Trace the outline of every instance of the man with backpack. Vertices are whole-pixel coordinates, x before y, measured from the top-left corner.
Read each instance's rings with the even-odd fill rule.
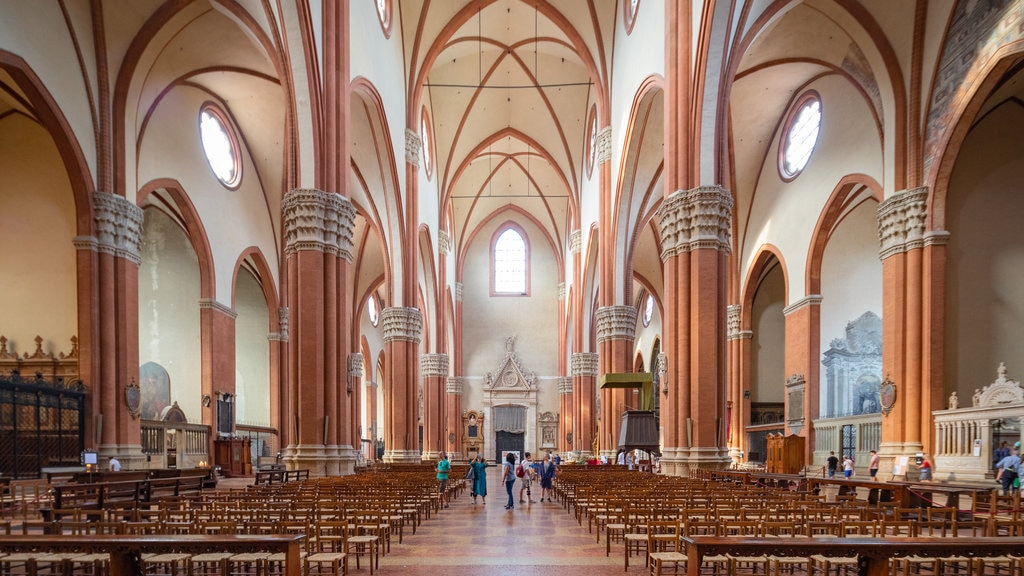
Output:
[[[533,476],[535,472],[530,452],[525,452],[523,459],[516,468],[516,477],[521,478],[521,486],[519,496],[519,502],[524,504],[523,493],[525,489],[527,500],[531,503],[535,502],[532,498],[530,489]]]

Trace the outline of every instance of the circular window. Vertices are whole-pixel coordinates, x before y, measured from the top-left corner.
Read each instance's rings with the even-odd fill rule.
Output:
[[[627,35],[631,33],[635,23],[640,0],[627,0],[623,4],[625,13],[624,21]]]
[[[588,127],[588,133],[586,146],[587,150],[586,156],[587,160],[587,165],[588,177],[592,177],[593,170],[596,163],[597,141],[597,130],[596,107],[592,107]]]
[[[645,302],[642,318],[643,325],[646,327],[650,324],[653,315],[654,305],[654,300],[652,295],[648,295]]]
[[[229,188],[236,188],[240,182],[241,176],[237,141],[232,131],[229,130],[228,125],[222,112],[212,105],[208,104],[201,109],[200,116],[200,133],[203,150],[208,163],[211,169],[223,185]]]
[[[374,0],[379,21],[385,36],[389,39],[391,30],[391,0]]]
[[[816,93],[810,92],[802,97],[794,107],[785,125],[783,144],[780,148],[780,171],[784,180],[792,180],[801,173],[808,163],[816,144],[820,130],[822,113],[820,99]]]
[[[432,175],[432,139],[429,127],[430,125],[426,111],[424,108],[421,118],[421,130],[423,154],[423,163],[427,178],[430,179]]]
[[[367,306],[367,310],[368,316],[370,321],[373,326],[377,326],[379,321],[379,312],[376,297],[372,295],[368,298]]]

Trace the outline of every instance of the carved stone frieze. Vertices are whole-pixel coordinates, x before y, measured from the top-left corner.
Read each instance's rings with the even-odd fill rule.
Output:
[[[599,368],[599,357],[597,353],[578,352],[571,355],[571,373],[573,377],[586,376],[597,376]]]
[[[288,192],[282,202],[285,242],[285,256],[290,256],[300,251],[319,251],[353,262],[352,244],[355,216],[355,209],[350,200],[340,195],[312,189],[296,189]]]
[[[611,158],[612,154],[612,132],[610,126],[606,126],[597,133],[596,142],[596,161],[598,165],[608,162]]]
[[[720,186],[704,186],[693,189],[677,191],[667,198],[658,211],[663,247],[661,257],[663,261],[678,254],[698,249],[714,249],[726,252],[731,250],[730,236],[733,201],[731,194]]]
[[[919,187],[896,193],[883,201],[877,208],[878,227],[880,244],[880,259],[884,260],[892,255],[924,246],[927,212],[927,203],[929,192],[928,187]]]
[[[562,377],[558,379],[558,391],[560,395],[571,395],[573,392],[573,383],[571,377]]]
[[[407,128],[405,131],[405,158],[407,163],[420,167],[420,151],[422,147],[422,139],[417,133],[412,130]]]
[[[637,309],[632,306],[607,306],[598,308],[596,313],[597,339],[598,344],[610,340],[621,340],[634,341],[637,317]]]
[[[446,379],[446,393],[459,395],[463,394],[466,379],[463,377],[451,376]]]
[[[364,371],[364,358],[362,353],[351,353],[348,357],[348,377],[358,379],[362,378]]]
[[[420,354],[420,361],[421,376],[425,378],[434,376],[447,377],[449,369],[449,358],[447,354]]]
[[[216,311],[232,319],[236,319],[238,315],[236,311],[225,305],[220,303],[213,299],[206,298],[198,300],[198,306],[200,310],[208,309]]]
[[[582,244],[582,233],[580,229],[575,229],[570,234],[570,253],[577,254],[581,252]]]
[[[122,196],[105,192],[94,192],[92,196],[96,235],[95,249],[101,253],[106,253],[132,261],[137,265],[141,263],[141,249],[143,218],[143,210]]]
[[[738,304],[735,304],[727,306],[727,339],[731,340],[739,338],[742,306]]]
[[[381,320],[383,328],[385,342],[398,340],[419,343],[422,337],[422,316],[419,309],[407,307],[388,307],[381,310]]]

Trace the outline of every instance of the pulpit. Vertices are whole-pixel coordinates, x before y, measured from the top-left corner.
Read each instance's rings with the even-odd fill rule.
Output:
[[[215,440],[214,463],[219,466],[223,475],[230,477],[252,475],[251,453],[250,448],[252,441],[248,438],[220,438]]]

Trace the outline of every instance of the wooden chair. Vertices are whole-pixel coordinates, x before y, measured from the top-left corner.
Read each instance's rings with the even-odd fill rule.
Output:
[[[312,574],[338,576],[347,574],[347,554],[349,545],[348,541],[350,528],[349,523],[344,520],[323,522],[316,526],[316,535],[314,543],[304,561],[305,568],[304,572],[307,576]],[[277,563],[282,562],[283,558],[271,558],[270,561]]]
[[[647,523],[647,538],[648,562],[652,576],[661,576],[666,565],[672,565],[673,573],[677,573],[682,563],[685,569],[686,555],[682,553],[681,543],[682,525],[679,520],[652,520]]]

